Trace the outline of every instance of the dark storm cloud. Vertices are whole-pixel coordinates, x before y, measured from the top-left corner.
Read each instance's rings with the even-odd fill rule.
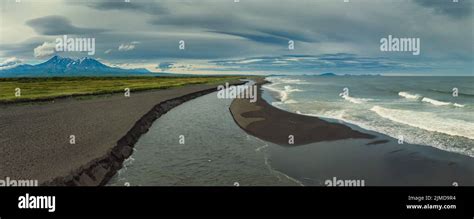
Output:
[[[313,38],[312,36],[307,36],[306,34],[296,31],[291,31],[279,29],[270,29],[262,28],[258,30],[263,33],[277,37],[285,38],[285,39],[289,40],[293,40],[303,42],[318,42],[318,40]]]
[[[60,16],[53,15],[44,17],[32,19],[26,22],[26,24],[34,29],[38,34],[47,35],[53,35],[74,34],[80,34],[97,33],[105,31],[105,29],[87,28],[83,28],[74,26],[66,17]]]
[[[259,34],[241,33],[235,32],[215,31],[208,31],[210,32],[235,36],[241,37],[252,41],[271,44],[284,45],[288,42],[288,39],[283,38],[275,36],[263,34]]]
[[[274,31],[276,30],[261,30],[260,33],[247,33],[237,32],[215,31],[207,31],[209,32],[222,34],[240,37],[253,41],[261,43],[283,45],[287,44],[289,40],[294,40],[304,42],[315,42],[315,40],[308,38],[297,33],[293,33],[282,30]]]
[[[181,28],[194,28],[213,29],[217,29],[222,30],[222,28],[229,29],[233,29],[242,27],[241,21],[238,21],[238,18],[231,14],[226,15],[213,13],[212,16],[204,16],[200,14],[169,14],[152,19],[149,22],[150,24],[160,26],[158,25],[178,26]]]
[[[473,10],[473,7],[472,0],[459,0],[458,2],[454,2],[451,0],[414,0],[416,3],[425,7],[431,8],[437,13],[444,14],[451,17],[456,18],[461,18],[466,17],[472,14]]]

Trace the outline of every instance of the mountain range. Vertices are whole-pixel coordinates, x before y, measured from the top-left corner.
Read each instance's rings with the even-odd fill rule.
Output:
[[[35,65],[23,64],[4,69],[0,69],[0,77],[50,77],[73,76],[122,76],[152,74],[151,72],[144,68],[132,69],[126,69],[108,66],[92,58],[87,57],[76,59],[66,57],[62,57],[55,55],[46,62]]]

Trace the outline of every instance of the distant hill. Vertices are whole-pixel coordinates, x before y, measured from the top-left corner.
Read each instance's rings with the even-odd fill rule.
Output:
[[[0,77],[44,77],[77,76],[118,76],[154,74],[144,68],[134,69],[125,69],[108,66],[92,58],[86,57],[78,59],[67,58],[67,57],[54,56],[47,61],[36,65],[22,64],[11,68],[0,70]]]
[[[324,73],[322,74],[318,75],[320,76],[338,76],[336,74],[332,73]]]

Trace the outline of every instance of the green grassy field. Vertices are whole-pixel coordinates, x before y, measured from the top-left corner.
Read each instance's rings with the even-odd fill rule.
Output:
[[[0,78],[0,103],[17,102],[30,101],[60,97],[71,96],[79,96],[97,94],[109,94],[119,92],[124,92],[124,88],[129,88],[131,92],[135,91],[157,89],[163,89],[191,84],[212,84],[235,80],[242,78],[237,76],[217,76],[215,77],[79,77],[57,78]],[[17,88],[21,88],[21,95],[16,97],[15,93]]]

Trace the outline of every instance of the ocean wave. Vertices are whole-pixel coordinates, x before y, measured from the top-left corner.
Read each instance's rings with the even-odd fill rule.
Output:
[[[442,133],[447,134],[453,136],[458,136],[467,138],[474,139],[474,123],[467,122],[462,120],[443,118],[439,117],[432,113],[426,112],[419,112],[407,110],[390,109],[378,106],[374,106],[369,110],[373,111],[383,118],[388,119],[395,122],[400,123],[411,126],[416,128],[423,129],[429,131]]]
[[[425,97],[420,101],[425,102],[432,104],[436,106],[452,106],[459,107],[463,107],[466,105],[456,103],[446,102],[440,101],[433,99]]]
[[[365,103],[372,100],[373,99],[365,98],[359,98],[351,97],[347,95],[340,95],[342,98],[348,101],[356,104],[360,104]]]
[[[352,116],[358,113],[344,110],[321,110],[319,111],[309,110],[311,113],[296,110],[296,114],[301,114],[316,117],[323,119],[333,119],[358,126],[363,129],[375,131],[392,137],[393,138],[397,138],[403,134],[405,142],[413,144],[428,145],[443,150],[453,152],[474,157],[474,150],[471,148],[459,147],[459,141],[448,138],[439,138],[433,135],[430,131],[412,126],[408,126],[407,128],[402,128],[395,122],[391,124],[377,118],[367,120]],[[462,140],[462,142],[471,141],[472,138],[466,138],[466,140]],[[468,126],[472,126],[473,123],[469,123]],[[464,132],[467,135],[469,130]],[[379,116],[380,119],[385,117]],[[376,108],[373,110],[381,110]],[[378,117],[378,114],[373,115]]]
[[[265,85],[263,86],[264,88],[278,93],[279,95],[279,99],[281,102],[290,103],[296,103],[296,101],[295,100],[291,100],[289,99],[289,95],[294,92],[301,92],[304,90],[296,89],[294,88],[289,85],[284,86],[284,88],[283,89],[279,89],[273,84],[269,85]]]
[[[424,102],[430,103],[437,106],[441,106],[450,105],[450,102],[446,102],[440,101],[433,99],[425,97],[423,97],[421,101]]]
[[[297,101],[292,99],[288,99],[283,103],[290,104],[295,104],[300,102]]]
[[[276,84],[272,84],[268,85],[263,85],[262,87],[266,89],[270,90],[274,92],[279,93],[282,91],[278,89],[277,89],[275,85]]]
[[[288,92],[300,92],[303,90],[297,89],[295,89],[288,85],[287,85],[285,86],[284,87],[285,91]]]
[[[399,96],[409,99],[417,99],[421,98],[421,95],[417,94],[411,94],[407,92],[403,91],[402,91],[398,93]]]
[[[402,91],[398,93],[398,95],[407,99],[420,100],[423,102],[429,103],[436,106],[450,106],[459,107],[463,107],[466,105],[455,103],[447,102],[436,100],[431,98],[425,97],[419,94],[412,94],[405,91]]]
[[[297,89],[293,89],[291,86],[287,85],[285,87],[284,85],[284,90],[280,92],[281,100],[281,101],[287,103],[285,102],[289,101],[289,94],[290,94],[294,92],[300,92],[303,90]]]

